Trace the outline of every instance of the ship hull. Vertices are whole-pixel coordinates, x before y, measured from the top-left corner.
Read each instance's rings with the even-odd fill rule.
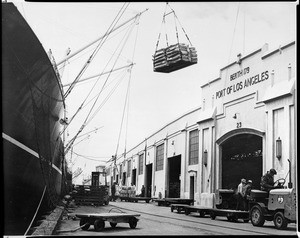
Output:
[[[65,170],[63,142],[60,133],[63,129],[59,119],[64,118],[64,101],[60,82],[44,49],[30,27],[12,3],[2,3],[2,129],[4,177],[4,235],[24,235],[36,212],[42,213],[51,210],[58,201],[61,194]]]

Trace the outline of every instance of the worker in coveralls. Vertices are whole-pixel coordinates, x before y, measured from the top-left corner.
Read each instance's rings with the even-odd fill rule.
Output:
[[[116,184],[118,183],[114,182],[112,185],[111,189],[112,197],[112,201],[116,201],[115,193],[116,191]]]
[[[277,173],[276,170],[272,168],[271,170],[266,173],[266,174],[262,176],[261,181],[261,190],[264,191],[268,192],[272,189],[278,188],[282,186],[281,185],[275,186],[274,185],[274,175],[278,174]]]
[[[242,178],[241,181],[241,182],[238,186],[236,193],[237,199],[237,203],[236,210],[245,210],[246,208],[245,199],[246,183],[246,179]]]

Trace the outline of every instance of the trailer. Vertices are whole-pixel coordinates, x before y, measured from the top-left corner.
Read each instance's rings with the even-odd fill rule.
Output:
[[[111,227],[115,228],[118,223],[128,223],[130,228],[132,229],[136,228],[138,220],[140,220],[136,217],[140,216],[140,214],[130,213],[113,213],[107,212],[109,213],[94,213],[88,214],[90,213],[75,214],[80,220],[79,224],[82,230],[88,230],[91,224],[92,225],[94,226],[95,231],[103,231],[105,227],[105,221],[109,222]]]
[[[132,202],[145,201],[146,203],[150,203],[148,202],[153,198],[149,197],[131,197],[125,196],[121,196],[119,197],[122,202],[123,200],[128,202]]]
[[[176,198],[163,198],[161,199],[152,199],[153,201],[158,203],[158,206],[168,206],[172,204],[181,204],[192,205],[194,203],[194,199],[190,199]]]
[[[227,209],[223,209],[213,208],[201,206],[193,206],[181,204],[171,204],[171,211],[172,213],[175,209],[180,214],[183,210],[186,216],[193,212],[199,213],[200,218],[201,217],[206,217],[204,216],[209,215],[213,221],[217,216],[223,216],[227,217],[228,221],[237,222],[238,219],[243,219],[244,222],[248,222],[250,220],[249,215],[249,211],[244,211]]]
[[[171,206],[171,212],[174,212],[172,211],[177,210],[177,213],[181,213],[183,210],[185,213],[185,208],[189,206],[190,205],[184,204],[171,204],[170,208]]]
[[[227,217],[228,222],[229,221],[236,222],[239,220],[237,219],[242,219],[245,223],[249,222],[250,218],[249,215],[249,211],[234,210],[228,209],[220,209],[214,208],[216,209],[210,209],[209,213],[212,220],[216,220],[214,219],[218,216]]]
[[[200,216],[200,217],[204,217],[205,215],[210,214],[210,209],[212,208],[200,206],[195,205],[179,204],[171,204],[171,212],[174,212],[172,211],[177,210],[178,213],[182,213],[180,212],[184,211],[185,215],[189,215],[192,212],[198,212]]]
[[[210,215],[210,212],[212,208],[200,206],[188,206],[186,207],[185,208],[185,215],[189,215],[191,212],[195,212],[199,213],[200,218],[201,217],[205,217],[205,215]]]

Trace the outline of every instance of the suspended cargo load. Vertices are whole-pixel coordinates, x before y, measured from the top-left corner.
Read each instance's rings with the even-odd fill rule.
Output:
[[[175,71],[197,63],[197,52],[194,47],[190,47],[187,45],[183,43],[179,43],[170,46],[166,48],[156,51],[154,56],[153,57],[153,62],[154,72],[160,72],[167,73]]]
[[[166,43],[167,47],[157,50],[159,44],[161,33],[159,35],[158,40],[156,45],[156,49],[155,53],[153,57],[153,68],[154,72],[169,73],[189,66],[197,63],[198,59],[197,58],[197,52],[195,48],[190,41],[184,29],[181,26],[183,33],[184,31],[185,36],[189,42],[190,46],[184,43],[180,43],[177,28],[176,22],[179,21],[176,15],[174,10],[170,7],[168,3],[165,4],[172,10],[168,13],[164,12],[162,24],[165,24],[165,17],[170,14],[174,15],[177,43],[169,46],[168,41],[168,36],[166,33]]]

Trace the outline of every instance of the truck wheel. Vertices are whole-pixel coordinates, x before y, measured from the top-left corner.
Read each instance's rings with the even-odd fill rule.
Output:
[[[263,226],[263,225],[265,221],[264,214],[263,216],[262,208],[258,205],[256,205],[252,207],[250,212],[250,216],[251,222],[253,226],[259,226],[259,227]]]
[[[104,204],[107,205],[109,204],[109,200],[106,200]]]
[[[131,218],[129,222],[130,229],[131,228],[133,229],[136,228],[137,224],[137,219],[135,218]]]
[[[282,212],[277,212],[274,217],[274,220],[273,221],[276,228],[276,229],[283,230],[281,229],[286,229],[288,224],[288,221],[284,216]]]
[[[201,217],[205,217],[205,212],[203,211],[199,211],[200,218]]]
[[[215,220],[216,216],[217,215],[213,212],[210,212],[210,216],[212,220]]]
[[[117,226],[117,223],[110,222],[110,226],[114,228]]]
[[[97,219],[96,221],[95,219],[94,226],[94,227],[96,231],[102,231],[103,230],[105,226],[105,222],[103,220]]]
[[[231,222],[237,222],[238,220],[238,218],[234,215],[227,215],[227,220]]]
[[[79,223],[82,230],[88,230],[90,226],[90,224],[87,219],[83,218],[81,218],[80,221],[80,223]]]

